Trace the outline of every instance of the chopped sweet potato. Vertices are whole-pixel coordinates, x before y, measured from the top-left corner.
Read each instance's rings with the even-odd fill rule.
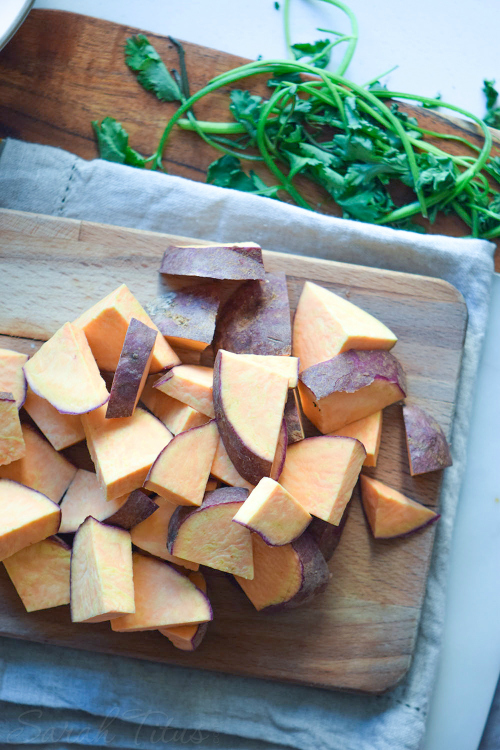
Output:
[[[147,311],[158,328],[172,346],[195,351],[201,351],[211,344],[215,330],[216,318],[220,303],[220,295],[218,287],[214,284],[185,288],[170,292],[158,298],[153,302],[146,306]]]
[[[132,551],[130,534],[123,529],[103,524],[89,516],[77,531],[74,539],[71,558],[71,617],[73,622],[84,622],[95,623],[110,620],[135,611],[133,574],[132,569]]]
[[[29,356],[15,351],[0,348],[0,391],[12,393],[15,399],[18,410],[23,406],[26,396],[26,390],[27,386],[23,368]]]
[[[167,546],[170,553],[176,556],[196,562],[225,572],[234,573],[249,579],[253,577],[252,547],[250,531],[238,524],[232,523],[232,519],[248,495],[248,489],[228,487],[219,489],[206,494],[202,504],[199,508],[190,508],[179,506],[173,514],[170,521]]]
[[[115,372],[120,356],[127,330],[131,319],[135,318],[153,329],[158,330],[145,311],[126,285],[122,285],[81,315],[74,321],[74,325],[84,331],[93,354],[100,369],[109,372]],[[158,336],[155,344],[153,356],[150,367],[150,372],[156,373],[181,362],[163,336]]]
[[[109,396],[105,383],[99,372],[98,368],[84,334],[80,329],[70,323],[66,323],[42,346],[24,366],[25,375],[29,386],[34,393],[45,399],[60,412],[68,414],[81,414],[94,410],[106,402]]]
[[[219,439],[216,421],[212,420],[206,424],[178,434],[163,450],[151,467],[145,482],[145,487],[176,504],[185,505],[201,505]]]
[[[159,558],[192,570],[197,570],[199,565],[188,560],[185,560],[170,554],[167,548],[167,544],[168,532],[170,520],[177,506],[171,502],[159,496],[155,496],[155,502],[158,508],[155,512],[142,522],[132,528],[130,532],[133,544],[138,548],[143,550]]]
[[[311,516],[293,496],[279,484],[269,477],[264,477],[258,484],[234,516],[233,521],[260,535],[267,544],[273,546],[281,546],[295,540],[305,531],[311,520]]]
[[[19,417],[19,413],[14,396],[9,392],[0,392],[0,466],[9,464],[20,459],[25,455],[26,449]]]
[[[294,389],[289,391],[284,412],[284,417],[287,429],[287,433],[288,445],[304,439],[305,437],[304,429],[297,391]]]
[[[207,482],[205,490],[205,492],[214,491],[212,490],[218,489],[219,485],[219,483],[217,479],[210,477]]]
[[[210,417],[196,410],[184,403],[163,393],[160,389],[154,387],[154,384],[158,379],[157,375],[148,376],[141,398],[142,401],[146,406],[157,418],[161,420],[173,435],[204,424],[210,420]]]
[[[321,436],[309,438],[289,446],[283,471],[279,481],[309,513],[335,525],[339,524],[358,478],[366,453],[361,443],[352,437]]]
[[[415,404],[404,404],[403,409],[408,455],[411,475],[414,476],[446,468],[452,465],[451,453],[443,430],[435,419],[423,409]]]
[[[214,418],[213,395],[213,369],[194,365],[180,365],[173,368],[154,383],[154,387],[169,396],[188,405],[211,418]]]
[[[278,480],[282,472],[285,462],[288,443],[288,437],[286,420],[283,418],[278,439],[275,456],[274,458],[269,476],[274,480]]]
[[[389,352],[381,350],[371,351],[356,351],[352,350],[338,355],[329,360],[313,366],[300,374],[299,389],[303,411],[312,423],[323,433],[329,433],[338,430],[346,425],[370,415],[406,397],[406,377],[398,360]]]
[[[158,631],[168,638],[175,647],[181,650],[193,652],[200,645],[206,634],[208,627],[208,623],[203,623],[198,625],[187,625],[168,628],[162,628]],[[201,572],[193,572],[188,575],[189,579],[204,593],[207,594],[206,580]]]
[[[235,468],[230,459],[225,448],[222,440],[220,438],[211,469],[211,474],[226,484],[233,486],[246,488],[252,490],[254,486],[241,477]]]
[[[20,550],[57,533],[59,528],[61,513],[58,505],[41,493],[9,479],[0,479],[0,560],[2,561],[16,553]]]
[[[118,510],[106,519],[106,523],[122,528],[126,530],[130,530],[150,517],[160,506],[144,492],[140,489],[136,489],[127,496],[124,503],[118,509]],[[106,501],[109,503],[114,501]]]
[[[296,388],[298,383],[299,367],[299,360],[295,357],[287,356],[250,354],[240,353],[240,357],[261,365],[271,370],[288,378],[288,385],[290,389]]]
[[[22,424],[22,433],[26,448],[26,453],[22,458],[5,466],[0,466],[0,477],[13,480],[42,493],[58,504],[76,473],[77,469],[64,456],[60,454],[34,429],[27,425]]]
[[[363,508],[374,538],[387,539],[406,535],[424,527],[438,520],[440,516],[434,511],[407,497],[377,480],[361,474],[361,493]]]
[[[348,504],[345,510],[341,520],[338,526],[329,523],[317,517],[313,517],[311,522],[308,527],[307,532],[310,537],[315,541],[323,556],[327,562],[331,559],[340,542],[346,523],[348,516],[350,504]]]
[[[294,542],[283,546],[275,547],[268,546],[257,534],[252,535],[255,576],[251,581],[238,576],[234,577],[257,610],[282,611],[309,603],[316,595],[324,591],[329,580],[330,574],[324,558],[307,531]]]
[[[156,339],[158,335],[157,331],[149,327],[135,318],[132,318],[129,324],[115,374],[113,380],[106,413],[107,418],[119,418],[132,416],[141,395],[149,371]]]
[[[161,421],[141,408],[136,408],[132,417],[120,419],[106,419],[104,406],[83,416],[82,420],[90,453],[96,469],[97,476],[108,500],[112,500],[128,494],[143,485],[149,470],[159,454],[173,437]]]
[[[27,611],[30,612],[70,604],[70,567],[71,549],[63,540],[56,536],[52,536],[23,549],[3,561],[8,574]]]
[[[78,469],[61,502],[61,518],[60,533],[75,533],[88,516],[92,516],[96,521],[105,521],[124,505],[127,497],[125,496],[109,501],[99,483],[96,474],[82,469]]]
[[[214,367],[214,407],[219,431],[227,452],[238,473],[249,482],[255,485],[262,477],[271,475],[274,459],[277,452],[278,439],[283,428],[283,414],[288,391],[288,378],[230,352],[219,350]]]
[[[329,434],[356,438],[362,443],[366,451],[366,457],[363,465],[369,467],[375,467],[377,462],[381,439],[383,413],[381,410],[347,425]]]
[[[135,598],[135,613],[113,620],[110,625],[114,631],[127,632],[146,630],[155,630],[180,625],[199,624],[213,620],[213,613],[207,596],[186,576],[179,572],[166,562],[134,553],[133,558],[133,567]]]
[[[293,330],[293,354],[299,358],[301,371],[351,349],[362,350],[391,349],[398,340],[390,329],[370,314],[338,295],[310,281],[306,281],[295,314]]]
[[[262,258],[262,252],[260,246],[252,242],[241,242],[230,244],[217,244],[206,246],[169,246],[164,254],[160,268],[160,273],[218,279],[230,279],[239,280],[264,278],[264,268]]]
[[[59,451],[77,443],[84,439],[85,435],[80,415],[73,415],[61,413],[45,399],[37,395],[30,389],[28,389],[24,406],[26,411],[36,424],[40,430],[51,444],[55,450]]]

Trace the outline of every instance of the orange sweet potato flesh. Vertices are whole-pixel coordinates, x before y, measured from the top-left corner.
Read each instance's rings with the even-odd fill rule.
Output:
[[[22,432],[18,409],[13,395],[9,392],[0,392],[0,466],[9,464],[25,456],[26,448]]]
[[[155,374],[148,377],[141,396],[141,400],[146,406],[156,417],[162,421],[172,434],[175,435],[192,428],[197,427],[208,422],[210,417],[196,410],[184,403],[163,393],[160,389],[154,387],[154,383],[159,379]]]
[[[155,417],[141,408],[136,408],[132,417],[119,419],[106,419],[106,405],[83,416],[82,420],[90,453],[94,462],[98,479],[109,501],[127,494],[143,485],[149,470],[159,454],[172,438],[171,432]]]
[[[199,625],[187,625],[160,629],[159,632],[168,638],[176,648],[186,651],[193,651],[199,646],[207,632],[208,623],[203,623]],[[189,574],[189,579],[202,591],[206,594],[207,592],[206,580],[201,572],[194,572]]]
[[[86,622],[95,623],[105,621],[135,611],[132,565],[132,551],[130,534],[125,530],[103,524],[89,516],[76,533],[73,544],[71,560],[71,617],[73,622]]]
[[[309,513],[335,525],[339,525],[346,506],[350,499],[364,460],[366,455],[364,448],[358,440],[349,437],[322,436],[305,439],[288,447],[284,468],[279,481]]]
[[[0,348],[0,391],[12,393],[16,402],[17,408],[21,408],[24,403],[26,396],[26,381],[23,368],[29,356],[15,351]]]
[[[406,535],[424,527],[438,520],[440,516],[432,510],[414,501],[379,481],[361,474],[361,494],[363,507],[372,533],[375,538],[387,539]]]
[[[159,333],[155,330],[133,317],[129,324],[117,367],[112,384],[106,414],[107,418],[118,418],[132,416],[141,394],[150,369],[155,343]]]
[[[178,434],[162,451],[152,466],[145,481],[145,487],[155,492],[166,499],[178,505],[201,505],[219,439],[216,421],[212,420],[206,424]]]
[[[23,549],[3,561],[8,574],[20,597],[25,607],[27,612],[36,611],[69,604],[70,600],[70,568],[71,548],[55,535]]]
[[[358,439],[363,445],[366,451],[366,457],[362,466],[372,467],[376,466],[381,441],[383,413],[381,409],[380,411],[349,424],[329,434],[351,437]]]
[[[389,328],[365,311],[334,293],[308,280],[304,285],[295,315],[293,329],[293,355],[300,358],[300,370],[302,371],[315,364],[325,361],[342,352],[352,349],[363,350],[383,349],[390,350],[398,339]]]
[[[222,440],[220,438],[211,469],[212,475],[226,484],[233,486],[246,488],[252,490],[254,486],[241,477],[235,468],[230,459],[225,448]]]
[[[58,505],[44,495],[37,491],[8,479],[0,479],[0,560],[4,560],[18,552],[22,549],[57,533],[59,526],[61,514]]]
[[[26,446],[26,453],[22,458],[5,466],[0,466],[0,478],[7,478],[25,485],[42,493],[58,504],[76,473],[77,469],[62,455],[57,452],[35,429],[23,424],[22,429],[23,438]]]
[[[157,510],[145,520],[130,530],[132,542],[135,546],[159,558],[194,571],[198,570],[199,565],[190,561],[182,559],[170,554],[166,545],[170,520],[177,506],[165,499],[156,495],[154,499],[158,506]]]
[[[153,386],[169,396],[190,406],[197,411],[210,417],[214,418],[213,395],[213,369],[196,365],[180,365],[173,368],[163,376]]]
[[[62,517],[59,533],[75,533],[89,515],[99,521],[104,521],[116,512],[125,502],[128,496],[123,496],[114,500],[108,501],[98,481],[96,474],[79,468],[68,488],[60,505]]]
[[[61,413],[45,399],[36,394],[28,387],[24,408],[56,451],[60,451],[85,439],[85,435],[80,415],[73,415]]]
[[[246,354],[240,354],[241,357],[248,360],[265,367],[288,378],[289,382],[289,389],[296,388],[298,382],[299,362],[296,357],[281,355],[268,355]]]
[[[128,327],[133,317],[153,329],[158,330],[136,298],[125,285],[121,286],[76,319],[73,324],[84,331],[93,354],[100,369],[109,372],[115,372],[118,363]],[[178,357],[161,334],[157,338],[150,367],[152,373],[159,372],[180,362]]]
[[[181,625],[198,624],[212,620],[213,616],[208,598],[189,578],[176,570],[166,562],[133,553],[133,566],[135,597],[135,613],[113,620],[111,624],[112,629],[119,632],[129,632],[145,630],[153,630]]]

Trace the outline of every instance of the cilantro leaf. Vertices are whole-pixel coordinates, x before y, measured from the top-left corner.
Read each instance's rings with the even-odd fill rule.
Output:
[[[420,159],[420,173],[417,186],[423,188],[424,193],[428,194],[454,187],[457,177],[452,159],[447,157],[437,156],[431,153],[423,155]],[[426,165],[424,169],[421,168]]]
[[[484,118],[484,122],[489,125],[496,128],[500,128],[500,107],[496,106],[499,94],[495,87],[495,80],[483,80],[483,92],[486,97],[487,114]]]
[[[158,99],[167,102],[182,100],[180,88],[171,75],[155,49],[149,42],[146,36],[139,34],[128,39],[125,46],[126,63],[137,75],[138,82],[147,90],[155,93]]]
[[[300,73],[292,71],[287,73],[277,74],[266,82],[269,88],[275,88],[284,84],[297,83],[301,83]]]
[[[207,183],[218,186],[266,196],[276,198],[281,186],[268,186],[263,182],[261,178],[252,171],[247,175],[241,168],[241,161],[232,155],[225,155],[220,158],[209,165],[207,176]]]
[[[331,42],[327,39],[323,40],[318,40],[313,43],[298,43],[291,46],[292,53],[294,54],[296,60],[299,60],[303,58],[312,58],[326,50],[323,54],[314,61],[314,66],[318,68],[325,68],[330,61],[331,51]]]
[[[147,159],[128,145],[129,136],[121,124],[111,117],[105,117],[100,125],[97,121],[92,121],[92,125],[95,133],[99,149],[100,157],[105,160],[137,167],[144,167]]]
[[[256,139],[257,130],[257,126],[263,102],[262,97],[255,95],[251,95],[249,91],[236,90],[232,90],[230,96],[231,102],[229,107],[236,121],[243,125],[252,139]]]

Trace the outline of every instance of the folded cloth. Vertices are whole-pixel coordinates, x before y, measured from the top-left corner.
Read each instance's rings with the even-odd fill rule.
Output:
[[[234,748],[270,748],[274,745],[303,750],[416,750],[422,739],[439,650],[444,612],[446,569],[455,510],[464,466],[472,389],[486,325],[494,245],[484,241],[415,234],[321,215],[268,199],[102,161],[86,162],[62,150],[7,140],[0,161],[0,206],[10,208],[165,232],[223,242],[251,239],[268,249],[445,278],[462,292],[468,306],[469,318],[453,435],[453,466],[445,472],[441,498],[442,520],[438,527],[426,597],[413,662],[407,677],[396,689],[380,697],[359,696],[136,661],[123,658],[0,639],[2,722],[0,729],[2,746],[30,743],[62,748],[79,745],[113,747],[175,748],[188,744]],[[76,729],[71,737],[56,733],[65,727]],[[31,711],[28,727],[24,712]]]

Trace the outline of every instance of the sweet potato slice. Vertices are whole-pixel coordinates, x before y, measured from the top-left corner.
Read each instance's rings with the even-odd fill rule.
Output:
[[[125,285],[122,285],[73,321],[75,326],[82,329],[87,339],[93,354],[100,369],[109,372],[115,372],[120,356],[127,330],[131,319],[135,318],[153,329],[158,330],[136,298]],[[179,359],[166,340],[162,336],[158,336],[155,343],[153,356],[150,367],[151,373],[156,373],[179,363]]]
[[[95,623],[113,619],[135,611],[132,565],[132,551],[130,534],[125,530],[103,524],[89,516],[77,531],[74,539],[71,558],[71,617],[73,622],[86,622]]]
[[[111,388],[106,414],[107,418],[119,418],[132,416],[142,392],[149,371],[156,339],[158,335],[157,331],[149,327],[133,317],[129,324]]]
[[[283,471],[279,481],[309,513],[335,525],[339,525],[346,506],[350,499],[361,469],[366,453],[361,443],[354,438],[344,437],[321,436],[309,438],[289,446]]]
[[[264,278],[264,268],[262,258],[262,252],[260,246],[252,242],[241,242],[230,244],[216,244],[208,246],[169,246],[164,254],[160,268],[160,273],[188,276],[203,277],[222,280],[227,279],[239,280]]]
[[[444,433],[437,421],[427,412],[415,404],[404,404],[403,411],[408,455],[411,475],[414,476],[442,469],[452,465],[451,453]]]
[[[282,546],[295,540],[304,532],[311,520],[311,516],[293,496],[279,484],[269,477],[264,477],[258,484],[234,516],[233,522],[238,523],[261,536],[266,543],[271,546]]]
[[[132,417],[128,418],[110,420],[105,417],[106,407],[104,406],[83,416],[82,420],[90,453],[93,460],[98,478],[108,500],[112,500],[128,494],[143,485],[149,470],[159,454],[173,437],[161,421],[141,408],[136,408]]]
[[[210,417],[196,410],[184,403],[163,393],[160,389],[154,387],[154,383],[159,379],[156,375],[148,376],[141,398],[142,401],[146,406],[157,418],[161,420],[173,435],[177,435],[179,433],[206,423],[210,420]]]
[[[356,351],[352,350],[340,354],[329,360],[313,366],[300,374],[299,389],[303,411],[312,423],[324,434],[339,430],[346,425],[370,415],[406,397],[406,377],[398,360],[389,352],[380,350],[376,351]]]
[[[30,389],[28,389],[24,407],[27,412],[47,439],[51,444],[55,450],[59,451],[77,443],[84,439],[85,435],[80,415],[73,415],[61,413],[45,399],[37,395]]]
[[[212,420],[206,424],[178,434],[164,449],[153,464],[145,481],[145,487],[176,504],[185,505],[201,505],[213,460],[219,440],[219,436],[216,423]]]
[[[216,490],[219,486],[219,483],[217,479],[210,477],[207,483],[205,490],[207,492]]]
[[[77,469],[64,456],[60,454],[34,429],[27,425],[22,424],[22,433],[26,448],[26,454],[20,459],[0,468],[0,477],[13,480],[42,493],[58,504],[76,473]]]
[[[361,493],[363,508],[374,538],[387,539],[406,535],[433,523],[439,519],[439,514],[402,494],[379,481],[361,474]]]
[[[106,402],[109,396],[105,383],[99,372],[98,368],[84,334],[80,329],[70,323],[66,323],[46,342],[24,366],[25,375],[29,386],[34,393],[45,399],[60,412],[68,414],[81,414],[94,410]]]
[[[25,454],[26,448],[22,432],[18,409],[13,394],[9,392],[0,392],[0,466],[9,464],[22,458]]]
[[[226,302],[218,317],[214,341],[214,353],[221,349],[236,353],[244,353],[260,355],[291,355],[291,335],[290,310],[285,273],[266,273],[263,281],[248,281],[241,285]]]
[[[319,518],[314,517],[307,529],[307,534],[314,540],[321,552],[327,562],[331,559],[336,549],[340,542],[342,535],[348,517],[349,507],[348,503],[338,527]]]
[[[238,576],[234,577],[257,610],[282,611],[309,603],[316,595],[324,591],[329,580],[330,574],[324,558],[307,531],[294,542],[283,546],[275,547],[268,546],[257,534],[252,535],[255,576],[251,581]]]
[[[70,565],[71,549],[63,540],[56,536],[52,536],[37,543],[22,549],[10,557],[4,560],[4,566],[24,605],[27,612],[36,611],[69,604],[70,600]]]
[[[181,650],[193,652],[200,645],[206,634],[208,627],[208,623],[203,623],[198,625],[187,625],[168,628],[162,628],[158,631],[168,638],[175,647]],[[204,593],[207,594],[206,580],[201,572],[193,572],[188,575],[189,579]]]
[[[0,479],[0,560],[4,560],[20,550],[57,533],[59,528],[61,513],[57,504],[41,493],[9,479]]]
[[[288,385],[290,389],[296,388],[298,383],[299,367],[299,360],[295,357],[288,356],[249,354],[240,353],[241,357],[248,360],[265,367],[288,378]]]
[[[155,500],[158,509],[145,520],[132,528],[130,532],[132,541],[136,547],[149,553],[159,558],[192,570],[197,570],[199,565],[190,561],[182,559],[170,554],[167,549],[167,544],[168,532],[170,520],[177,506],[161,497],[156,495]]]
[[[226,484],[233,486],[246,488],[252,490],[254,486],[241,477],[235,468],[230,459],[225,448],[222,440],[220,438],[211,469],[212,475]]]
[[[306,281],[301,294],[295,315],[293,329],[293,354],[299,358],[301,371],[351,349],[362,350],[391,349],[398,339],[389,328],[370,314],[338,295],[310,281]]]
[[[369,467],[375,467],[377,461],[381,440],[383,412],[379,411],[373,414],[347,425],[329,434],[356,438],[362,443],[366,451],[366,457],[363,465]]]
[[[214,418],[213,395],[213,372],[212,368],[190,365],[180,365],[173,368],[154,383],[154,387],[169,396],[188,405],[211,418]]]
[[[287,435],[288,445],[304,439],[305,437],[304,429],[297,391],[294,389],[289,391],[284,412],[284,417],[287,429]]]
[[[122,528],[126,530],[130,530],[147,519],[159,508],[158,504],[141,490],[137,488],[127,496],[124,503],[118,509],[118,510],[106,519],[106,523]],[[114,501],[106,501],[109,503]]]
[[[226,572],[233,573],[249,579],[253,577],[252,547],[250,531],[238,524],[232,523],[232,519],[248,495],[248,489],[228,487],[207,493],[200,508],[192,509],[180,506],[173,514],[170,521],[167,546],[171,554]]]
[[[216,318],[220,303],[220,295],[218,287],[214,284],[209,284],[172,291],[158,298],[153,302],[146,306],[146,310],[160,331],[172,346],[197,351],[203,351],[212,341],[215,330]]]
[[[0,348],[0,391],[12,393],[15,399],[18,410],[25,402],[27,386],[23,368],[29,356],[15,351]]]
[[[107,501],[106,496],[98,481],[96,474],[82,469],[78,469],[61,502],[61,518],[60,533],[75,533],[89,515],[99,521],[104,521],[116,512],[126,502],[126,496]]]
[[[213,613],[207,596],[186,576],[176,570],[166,562],[134,553],[133,558],[133,566],[135,597],[135,613],[111,621],[112,630],[120,632],[128,632],[157,629],[180,625],[199,624],[213,619]]]
[[[283,421],[284,408],[288,392],[288,378],[230,352],[220,350],[217,355],[214,368],[214,407],[219,431],[227,452],[238,473],[251,484],[257,484],[263,476],[271,475]]]

